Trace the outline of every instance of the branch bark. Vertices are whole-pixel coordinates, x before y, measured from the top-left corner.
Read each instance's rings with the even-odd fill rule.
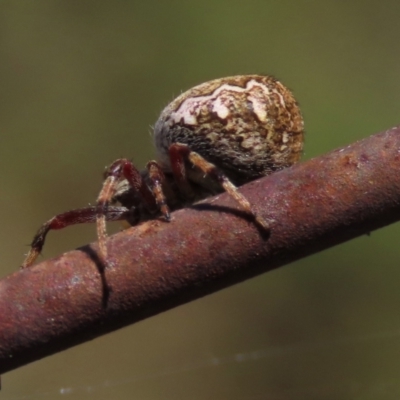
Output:
[[[151,221],[110,237],[107,244],[111,263],[106,268],[98,261],[96,244],[88,245],[8,276],[0,281],[0,374],[5,372],[203,296],[306,256],[397,221],[400,217],[400,127],[396,127],[346,147],[243,186],[241,191],[264,218],[271,221],[271,232],[267,236],[257,229],[255,224],[238,211],[235,203],[225,194],[174,213],[172,222]]]

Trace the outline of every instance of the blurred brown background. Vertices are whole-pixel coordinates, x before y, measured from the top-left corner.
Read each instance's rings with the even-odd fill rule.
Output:
[[[213,78],[243,73],[269,73],[278,77],[293,90],[302,107],[306,123],[306,159],[347,144],[400,123],[400,76],[399,71],[400,5],[398,1],[225,1],[121,1],[59,0],[15,1],[0,2],[0,145],[1,193],[0,200],[2,276],[17,270],[36,228],[54,214],[94,202],[100,187],[103,167],[119,157],[132,157],[138,167],[153,157],[151,127],[163,107],[176,95],[194,85]],[[4,375],[2,399],[83,398],[113,399],[398,399],[400,394],[400,225],[397,224],[252,280]],[[79,226],[50,234],[43,256],[48,258],[96,239],[95,226]]]

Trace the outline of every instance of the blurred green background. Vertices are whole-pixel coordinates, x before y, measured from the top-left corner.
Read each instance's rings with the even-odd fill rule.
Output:
[[[275,75],[293,90],[303,109],[307,132],[305,160],[400,123],[400,76],[399,72],[400,2],[395,1],[218,1],[111,1],[67,0],[7,1],[0,1],[0,143],[1,193],[0,200],[2,276],[17,270],[34,232],[45,220],[57,213],[93,203],[99,191],[104,167],[118,157],[131,157],[139,167],[154,156],[150,131],[162,108],[179,92],[209,79],[236,74],[266,73]],[[6,374],[3,378],[2,399],[33,399],[66,397],[75,399],[398,399],[400,394],[400,228],[397,224],[168,312],[106,336]],[[48,258],[96,239],[95,226],[79,226],[50,234],[43,255]]]

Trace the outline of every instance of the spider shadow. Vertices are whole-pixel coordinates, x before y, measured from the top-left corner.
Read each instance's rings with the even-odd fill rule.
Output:
[[[193,209],[200,211],[205,211],[222,212],[232,214],[240,218],[242,218],[249,222],[253,223],[253,224],[257,229],[259,233],[263,240],[268,240],[271,234],[270,229],[266,229],[257,222],[255,216],[241,210],[225,206],[216,205],[205,203],[195,204],[187,207]]]
[[[81,251],[87,255],[93,262],[98,270],[100,276],[102,287],[102,309],[106,309],[108,304],[109,298],[112,291],[112,288],[108,285],[105,273],[107,267],[105,263],[101,259],[98,254],[90,245],[86,245],[77,249],[77,250]]]
[[[270,236],[270,230],[267,230],[256,221],[255,216],[241,210],[225,206],[215,205],[204,203],[189,206],[189,208],[199,211],[208,211],[229,213],[252,223],[257,229],[263,240],[267,240]],[[105,273],[107,266],[99,256],[97,252],[89,245],[78,248],[78,249],[87,255],[97,267],[101,279],[102,289],[102,306],[105,310],[107,307],[112,288],[108,285]]]

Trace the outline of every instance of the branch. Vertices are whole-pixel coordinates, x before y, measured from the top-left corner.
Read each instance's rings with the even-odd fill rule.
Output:
[[[384,226],[400,219],[400,126],[317,158],[243,186],[241,190],[261,216],[271,221],[271,231],[268,237],[256,228],[255,224],[238,211],[235,202],[225,194],[174,213],[172,222],[151,221],[110,237],[107,244],[111,263],[105,269],[96,257],[97,245],[89,245],[6,277],[0,281],[0,374],[5,372],[203,296]]]

